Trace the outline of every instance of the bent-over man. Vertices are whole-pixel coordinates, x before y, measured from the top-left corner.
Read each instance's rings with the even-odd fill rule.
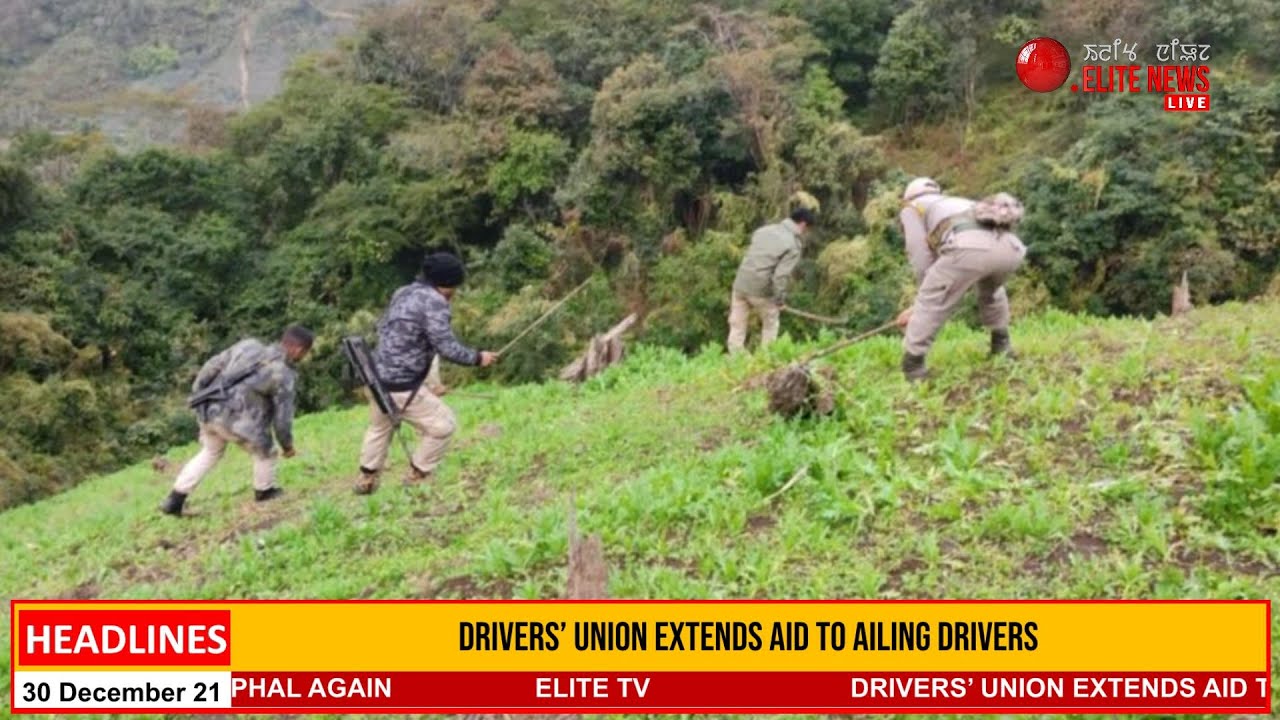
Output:
[[[1009,324],[1011,315],[1004,281],[1022,265],[1026,249],[1020,239],[1009,230],[983,225],[973,214],[975,203],[969,199],[944,195],[936,181],[924,177],[911,180],[903,195],[904,206],[900,214],[907,253],[919,286],[913,306],[899,315],[898,324],[905,327],[902,373],[911,382],[928,376],[925,359],[937,334],[970,289],[975,287],[981,321],[991,334],[991,355],[1001,355],[1010,352]],[[1017,203],[1015,198],[1002,194],[994,197],[999,202]]]
[[[193,384],[192,404],[199,424],[200,452],[182,468],[169,495],[160,507],[164,513],[180,517],[188,496],[224,455],[227,444],[235,444],[246,450],[253,458],[253,484],[256,502],[267,501],[280,495],[282,490],[276,483],[276,441],[287,458],[295,455],[292,431],[295,402],[296,364],[303,359],[312,347],[315,335],[308,329],[295,325],[286,329],[279,342],[268,346],[253,338],[240,341],[207,361],[200,370]]]
[[[749,318],[752,311],[760,315],[762,324],[760,347],[766,347],[778,336],[780,313],[785,304],[787,289],[791,276],[802,254],[802,237],[815,221],[814,212],[804,207],[794,210],[789,217],[778,223],[763,226],[753,233],[750,245],[738,269],[732,289],[727,345],[730,353],[741,352],[745,347]]]

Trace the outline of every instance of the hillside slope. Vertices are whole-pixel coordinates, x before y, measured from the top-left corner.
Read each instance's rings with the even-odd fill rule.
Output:
[[[645,349],[580,389],[556,383],[497,390],[498,400],[454,398],[463,429],[437,486],[414,494],[393,481],[369,498],[353,496],[349,484],[367,411],[356,408],[303,417],[296,428],[300,456],[281,467],[287,498],[261,508],[252,503],[244,455],[234,451],[188,502],[193,516],[178,522],[155,511],[173,473],[142,466],[83,484],[59,496],[0,514],[0,598],[559,597],[565,585],[566,505],[575,494],[580,528],[602,534],[610,565],[610,593],[621,598],[1061,597],[1280,598],[1280,506],[1275,479],[1280,462],[1280,303],[1204,308],[1178,320],[1083,319],[1052,312],[1015,326],[1019,361],[986,361],[983,334],[949,326],[931,359],[936,378],[921,387],[908,386],[897,373],[898,339],[879,337],[829,358],[840,381],[838,418],[787,422],[770,415],[751,379],[805,350],[782,340],[768,355],[727,359],[713,348],[694,358]],[[183,446],[167,455],[176,467],[193,451]],[[394,476],[405,468],[400,449],[393,447]],[[771,501],[767,498],[799,474],[798,482]]]
[[[83,124],[98,127],[116,143],[130,147],[183,141],[187,107],[211,106],[232,111],[270,98],[279,91],[285,71],[298,55],[332,48],[338,38],[353,31],[362,12],[386,4],[385,0],[205,0],[199,3],[174,3],[167,0],[133,0],[124,3],[99,0],[12,0],[0,10],[0,138],[32,126],[55,130],[78,130]]]

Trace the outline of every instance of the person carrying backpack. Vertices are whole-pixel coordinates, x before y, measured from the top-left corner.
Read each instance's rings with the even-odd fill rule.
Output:
[[[977,201],[943,194],[937,182],[924,176],[910,181],[904,193],[901,220],[907,254],[919,285],[913,305],[899,316],[898,325],[905,328],[902,370],[908,382],[928,377],[925,359],[939,331],[971,288],[976,289],[980,319],[991,334],[991,355],[1010,354],[1010,310],[1004,281],[1022,266],[1027,248],[1012,231],[1024,213],[1020,201],[1004,192]]]

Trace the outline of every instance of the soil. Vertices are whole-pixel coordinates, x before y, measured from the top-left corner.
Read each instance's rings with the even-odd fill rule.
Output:
[[[776,526],[777,521],[772,515],[766,514],[757,514],[749,517],[746,522],[746,528],[748,533],[755,534],[762,533]]]
[[[769,400],[769,410],[788,418],[800,415],[822,415],[829,414],[835,410],[834,381],[830,369],[824,369],[825,382],[815,380],[803,366],[793,365],[769,374],[766,384]]]

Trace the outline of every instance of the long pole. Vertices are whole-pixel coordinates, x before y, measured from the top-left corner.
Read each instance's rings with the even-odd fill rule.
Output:
[[[788,306],[782,306],[783,311],[803,318],[823,323],[837,325],[842,325],[847,324],[849,318],[837,318],[819,315]]]
[[[527,334],[538,326],[552,315],[570,299],[589,284],[594,278],[590,277],[571,291],[536,320],[522,331],[495,354],[502,356]]]
[[[863,340],[898,326],[895,320],[851,338],[839,342],[825,349],[815,352],[804,359],[800,364],[806,364],[820,358],[831,354]]]

